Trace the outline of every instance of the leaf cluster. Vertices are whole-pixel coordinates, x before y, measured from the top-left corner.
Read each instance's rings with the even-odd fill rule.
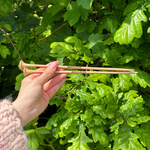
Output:
[[[20,88],[21,82],[24,77],[22,71],[18,69],[19,58],[12,44],[13,43],[24,61],[28,63],[38,63],[45,64],[58,59],[62,65],[81,66],[116,67],[129,68],[139,73],[137,74],[123,74],[117,75],[101,74],[97,75],[93,74],[70,74],[62,87],[50,101],[50,106],[43,114],[47,120],[44,125],[40,116],[28,124],[25,128],[27,136],[29,140],[29,146],[31,150],[67,150],[126,150],[143,150],[150,149],[150,91],[150,60],[149,62],[150,54],[149,50],[150,38],[150,25],[149,21],[150,15],[150,0],[51,0],[0,0],[0,84],[1,98],[11,93],[15,97]],[[54,113],[52,110],[53,106],[57,107]],[[6,35],[9,35],[10,41]]]

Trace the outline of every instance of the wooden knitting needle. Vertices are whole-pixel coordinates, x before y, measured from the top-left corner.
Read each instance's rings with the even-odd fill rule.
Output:
[[[103,70],[114,71],[118,71],[129,72],[127,71],[133,72],[133,70],[131,69],[117,68],[111,68],[97,67],[90,67],[76,66],[58,66],[58,68],[71,69],[76,69],[91,70]],[[48,65],[34,64],[30,64],[24,63],[21,59],[19,66],[21,70],[26,67],[47,67]]]
[[[96,71],[71,71],[65,70],[67,71],[57,71],[54,73],[59,73],[74,74],[134,74],[139,72],[115,72],[107,71],[109,72],[98,71],[100,72]],[[42,73],[45,71],[43,70],[32,70],[25,68],[24,69],[24,76],[25,76],[32,73]]]

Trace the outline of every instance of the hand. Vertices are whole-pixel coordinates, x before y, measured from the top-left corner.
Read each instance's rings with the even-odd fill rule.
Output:
[[[68,74],[55,74],[55,71],[58,70],[57,68],[59,64],[59,61],[55,61],[55,62],[50,63],[46,69],[44,68],[39,68],[46,71],[43,72],[45,73],[35,73],[30,75],[23,79],[22,83],[21,84],[21,88],[19,94],[17,98],[13,103],[13,105],[16,110],[21,118],[22,124],[24,126],[30,122],[32,120],[38,116],[45,110],[48,105],[51,98],[60,88],[64,83],[66,79],[67,75]]]

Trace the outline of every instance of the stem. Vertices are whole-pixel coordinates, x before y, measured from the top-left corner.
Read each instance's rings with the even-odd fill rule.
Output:
[[[49,146],[53,149],[51,150],[55,150],[53,146],[52,147],[52,142],[51,144],[45,136],[44,135],[44,139],[50,144],[46,145]]]
[[[145,92],[139,87],[138,88],[139,90],[149,97],[150,97],[150,95]]]
[[[84,80],[80,82],[79,85],[74,86],[68,93],[67,91],[67,93],[64,97],[71,92],[80,85],[86,80]]]
[[[55,150],[53,146],[51,145],[45,144],[38,144],[43,146],[44,145],[44,146],[51,147],[53,149],[51,150]]]
[[[1,16],[5,16],[5,15],[0,13]]]
[[[39,39],[39,41],[43,40],[47,38],[53,34],[60,29],[67,24],[69,23],[67,22],[65,23],[58,28],[49,35],[41,39]]]
[[[9,40],[16,51],[21,61],[22,59],[18,51],[12,41],[9,37],[7,33],[6,34],[5,30],[3,30],[0,26],[0,29],[6,36]]]

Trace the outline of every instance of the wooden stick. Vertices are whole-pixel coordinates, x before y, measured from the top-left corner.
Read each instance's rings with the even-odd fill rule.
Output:
[[[133,72],[133,70],[131,69],[117,68],[111,68],[97,67],[90,67],[76,66],[58,66],[58,68],[71,69],[76,69],[91,70],[101,70],[116,71],[122,71],[127,72],[128,71]],[[19,66],[21,70],[26,67],[47,67],[48,65],[34,64],[30,64],[24,63],[21,59]]]
[[[54,73],[58,73],[73,74],[134,74],[139,72],[112,72],[110,71],[106,72],[98,71],[100,72],[96,71],[71,71],[65,70],[67,71],[57,71]],[[25,68],[24,69],[24,76],[25,76],[32,73],[42,73],[45,71],[43,70],[32,70]]]

